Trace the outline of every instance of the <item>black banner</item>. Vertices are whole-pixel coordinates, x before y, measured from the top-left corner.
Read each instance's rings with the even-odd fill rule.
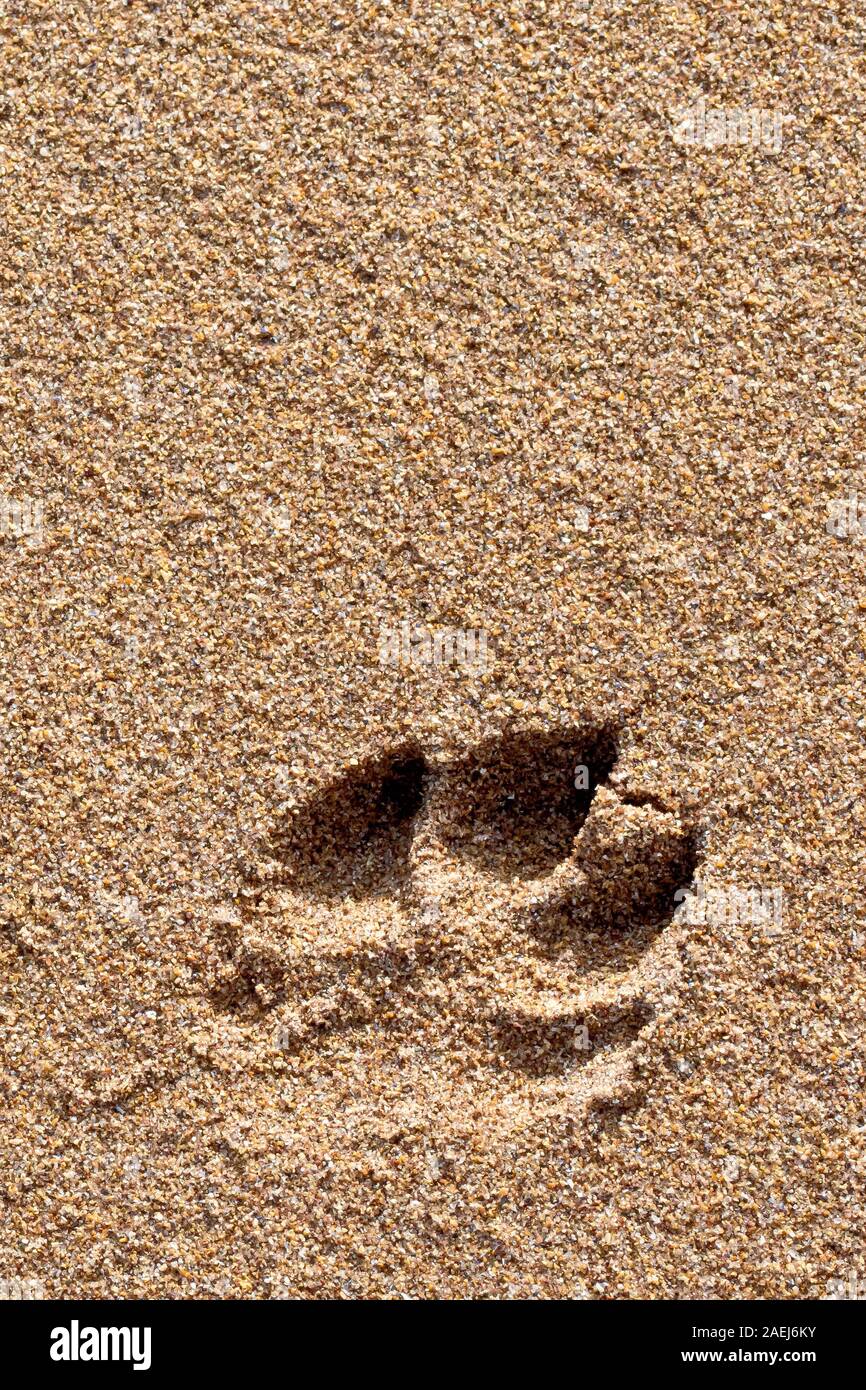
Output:
[[[517,1351],[538,1359],[541,1370],[566,1361],[578,1382],[590,1367],[596,1379],[600,1359],[609,1375],[680,1371],[699,1379],[709,1367],[735,1373],[741,1367],[762,1367],[769,1381],[792,1370],[817,1372],[822,1378],[855,1364],[863,1315],[858,1303],[842,1299],[823,1302],[650,1303],[574,1302],[511,1307],[507,1324],[500,1324],[495,1303],[468,1314],[464,1305],[448,1315],[443,1307],[401,1302],[398,1309],[354,1303],[296,1302],[9,1302],[0,1304],[0,1326],[6,1348],[14,1347],[19,1364],[61,1382],[130,1375],[136,1378],[212,1374],[294,1375],[300,1359],[319,1358],[324,1371],[332,1375],[343,1348],[352,1373],[360,1369],[370,1334],[378,1338],[372,1368],[387,1373],[389,1339],[400,1335],[414,1339],[425,1374],[466,1369],[466,1351],[485,1373]],[[454,1316],[462,1339],[459,1353],[442,1320]],[[406,1379],[405,1351],[392,1362],[401,1379]],[[518,1330],[525,1315],[534,1340],[529,1345]]]

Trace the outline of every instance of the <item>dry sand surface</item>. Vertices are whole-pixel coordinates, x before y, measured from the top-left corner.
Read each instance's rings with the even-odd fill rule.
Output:
[[[34,1279],[52,1297],[804,1298],[864,1277],[864,674],[866,522],[863,301],[864,16],[859,6],[602,3],[9,3],[3,7],[0,103],[3,322],[0,637],[2,648],[0,1279]],[[681,123],[703,100],[697,136]]]

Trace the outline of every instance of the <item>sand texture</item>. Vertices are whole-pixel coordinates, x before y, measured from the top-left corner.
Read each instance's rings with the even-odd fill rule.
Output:
[[[0,796],[0,1280],[33,1280],[53,1298],[824,1298],[835,1280],[866,1279],[864,1213],[864,841],[866,574],[863,10],[855,5],[549,3],[10,3],[3,11],[0,95],[3,351],[0,363]]]

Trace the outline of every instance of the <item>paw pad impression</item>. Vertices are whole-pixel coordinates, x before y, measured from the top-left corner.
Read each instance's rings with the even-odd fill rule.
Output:
[[[243,1020],[271,1019],[285,1047],[324,1047],[330,1035],[373,1030],[378,1048],[386,1032],[406,1057],[422,1059],[424,1073],[486,1075],[497,1094],[530,1084],[559,1099],[608,1095],[627,1076],[629,1054],[653,1016],[653,997],[669,988],[677,953],[665,947],[677,889],[690,886],[696,869],[695,835],[676,810],[667,810],[647,795],[630,798],[614,789],[617,744],[610,729],[603,727],[503,735],[472,746],[456,759],[437,762],[412,743],[394,746],[353,764],[286,814],[273,831],[262,872],[243,894],[243,919],[231,936],[221,998]]]

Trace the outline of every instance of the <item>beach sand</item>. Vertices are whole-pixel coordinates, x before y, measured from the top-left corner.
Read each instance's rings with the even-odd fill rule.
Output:
[[[0,893],[0,1278],[33,1280],[55,1298],[825,1298],[836,1280],[864,1279],[864,570],[862,37],[856,12],[807,5],[537,4],[86,4],[10,6],[3,22],[0,182],[4,224],[0,595],[3,878]],[[736,120],[684,137],[681,120],[702,99],[711,112],[769,112],[744,132]]]

